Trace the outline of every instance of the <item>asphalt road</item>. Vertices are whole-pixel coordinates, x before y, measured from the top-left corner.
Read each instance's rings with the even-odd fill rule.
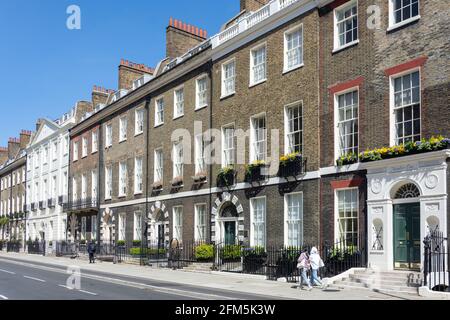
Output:
[[[66,268],[49,264],[23,262],[7,258],[0,258],[0,300],[240,300],[258,300],[273,299],[275,297],[244,294],[237,292],[210,289],[131,277],[113,275],[105,273],[81,270],[80,287],[73,289],[67,286],[68,275]]]

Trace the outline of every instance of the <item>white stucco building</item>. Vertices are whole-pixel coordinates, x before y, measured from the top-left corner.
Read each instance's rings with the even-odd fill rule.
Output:
[[[27,148],[27,174],[26,189],[28,209],[27,230],[27,239],[33,239],[46,240],[48,246],[51,242],[66,239],[67,221],[67,216],[63,211],[63,205],[67,202],[68,186],[69,162],[69,129],[75,125],[77,117],[77,106],[59,119],[53,121],[45,118],[38,120],[36,132]]]

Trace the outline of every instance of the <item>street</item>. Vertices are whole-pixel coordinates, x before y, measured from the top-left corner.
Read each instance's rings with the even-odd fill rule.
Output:
[[[209,289],[202,288],[153,280],[146,280],[123,276],[119,276],[98,272],[91,272],[85,273],[81,268],[81,288],[72,290],[67,285],[68,274],[66,268],[42,263],[31,263],[12,260],[2,257],[0,261],[0,300],[235,300],[239,299],[252,300],[274,299],[274,297],[247,294],[243,293]]]

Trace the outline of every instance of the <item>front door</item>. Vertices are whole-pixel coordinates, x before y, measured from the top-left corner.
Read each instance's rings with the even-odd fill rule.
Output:
[[[163,247],[164,245],[165,235],[164,224],[160,223],[158,224],[157,225],[158,243],[158,247]]]
[[[224,221],[225,237],[225,244],[228,245],[232,245],[236,244],[236,222],[234,221],[226,221],[225,223]]]
[[[420,203],[413,203],[409,204],[404,204],[394,205],[394,269],[401,269],[416,270],[420,269],[420,264],[421,260],[420,253],[420,247],[421,243],[420,238]]]

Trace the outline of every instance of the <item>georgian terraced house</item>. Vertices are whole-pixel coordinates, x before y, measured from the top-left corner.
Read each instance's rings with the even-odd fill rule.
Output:
[[[47,240],[95,240],[103,243],[132,242],[136,239],[167,246],[173,238],[180,242],[203,241],[225,244],[241,243],[253,247],[316,245],[341,241],[344,245],[367,248],[368,266],[386,270],[400,269],[415,270],[423,267],[423,239],[429,231],[439,230],[448,235],[449,221],[450,145],[438,136],[450,137],[450,80],[449,51],[450,19],[445,1],[412,0],[241,0],[239,14],[224,23],[219,33],[208,38],[206,31],[171,18],[166,28],[166,56],[154,68],[124,60],[120,61],[117,91],[94,86],[91,101],[78,104],[76,114],[61,122],[43,121],[28,147],[27,194],[27,234]],[[13,171],[25,170],[27,140],[23,146],[11,139],[9,149],[0,149],[0,160],[7,161],[0,169],[2,214],[11,214],[19,201],[10,191]],[[70,138],[68,151],[63,145],[68,132]],[[19,187],[25,193],[24,179],[21,175]]]

